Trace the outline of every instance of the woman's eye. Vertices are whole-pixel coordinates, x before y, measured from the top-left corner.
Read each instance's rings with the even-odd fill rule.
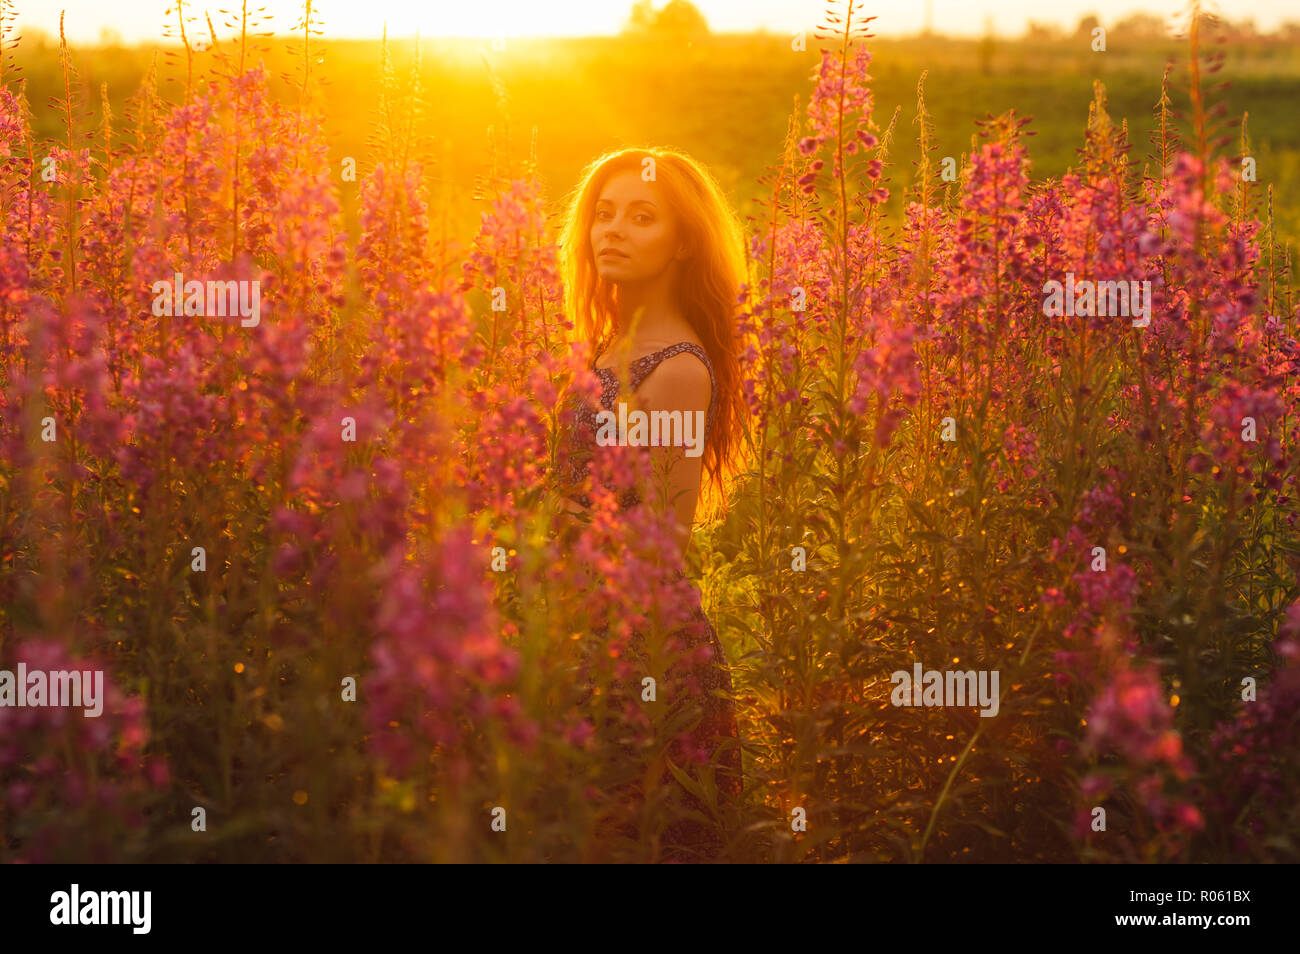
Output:
[[[639,224],[648,224],[653,221],[653,217],[646,213],[640,213],[633,219]],[[602,220],[613,216],[606,210],[601,210],[596,213],[596,220]]]

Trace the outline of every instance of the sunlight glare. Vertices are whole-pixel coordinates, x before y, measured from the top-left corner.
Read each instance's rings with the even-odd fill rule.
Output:
[[[374,0],[364,5],[361,15],[377,34],[380,24],[387,22],[389,36],[410,36],[418,32],[423,37],[520,37],[527,36],[584,35],[616,28],[626,16],[630,4],[612,3],[608,0],[566,0],[561,4],[541,3],[536,0],[492,0],[488,2],[470,3],[439,0]]]

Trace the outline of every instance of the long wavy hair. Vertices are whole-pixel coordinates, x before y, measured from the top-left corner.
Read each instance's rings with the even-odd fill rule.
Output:
[[[622,170],[643,171],[645,158],[654,158],[654,176],[674,214],[690,254],[681,264],[677,289],[678,306],[700,340],[712,363],[715,383],[715,419],[706,439],[703,467],[706,475],[698,514],[707,521],[725,513],[727,492],[740,467],[749,410],[743,393],[739,358],[741,344],[736,321],[741,284],[749,281],[742,223],[714,178],[700,163],[676,149],[651,147],[622,149],[602,155],[586,167],[570,197],[561,233],[559,260],[567,314],[573,317],[575,339],[588,341],[594,355],[604,350],[621,330],[617,286],[598,277],[590,235],[595,208],[606,180]]]

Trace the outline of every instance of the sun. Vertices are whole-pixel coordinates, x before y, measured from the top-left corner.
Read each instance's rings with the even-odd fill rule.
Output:
[[[379,35],[385,24],[390,37],[410,36],[418,33],[423,37],[477,37],[576,36],[616,32],[627,15],[631,0],[625,4],[617,0],[566,0],[560,3],[544,3],[535,0],[373,0],[360,4],[345,4],[323,0],[318,5],[330,34]]]

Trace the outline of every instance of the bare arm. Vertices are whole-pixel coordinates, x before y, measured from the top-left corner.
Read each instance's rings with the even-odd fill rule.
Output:
[[[643,498],[650,506],[672,513],[681,554],[685,555],[689,543],[703,475],[704,422],[710,402],[711,383],[708,369],[692,354],[678,354],[662,362],[644,381],[638,391],[641,407],[647,411],[680,411],[684,422],[690,420],[692,446],[665,446],[648,448],[654,466],[655,484]]]

